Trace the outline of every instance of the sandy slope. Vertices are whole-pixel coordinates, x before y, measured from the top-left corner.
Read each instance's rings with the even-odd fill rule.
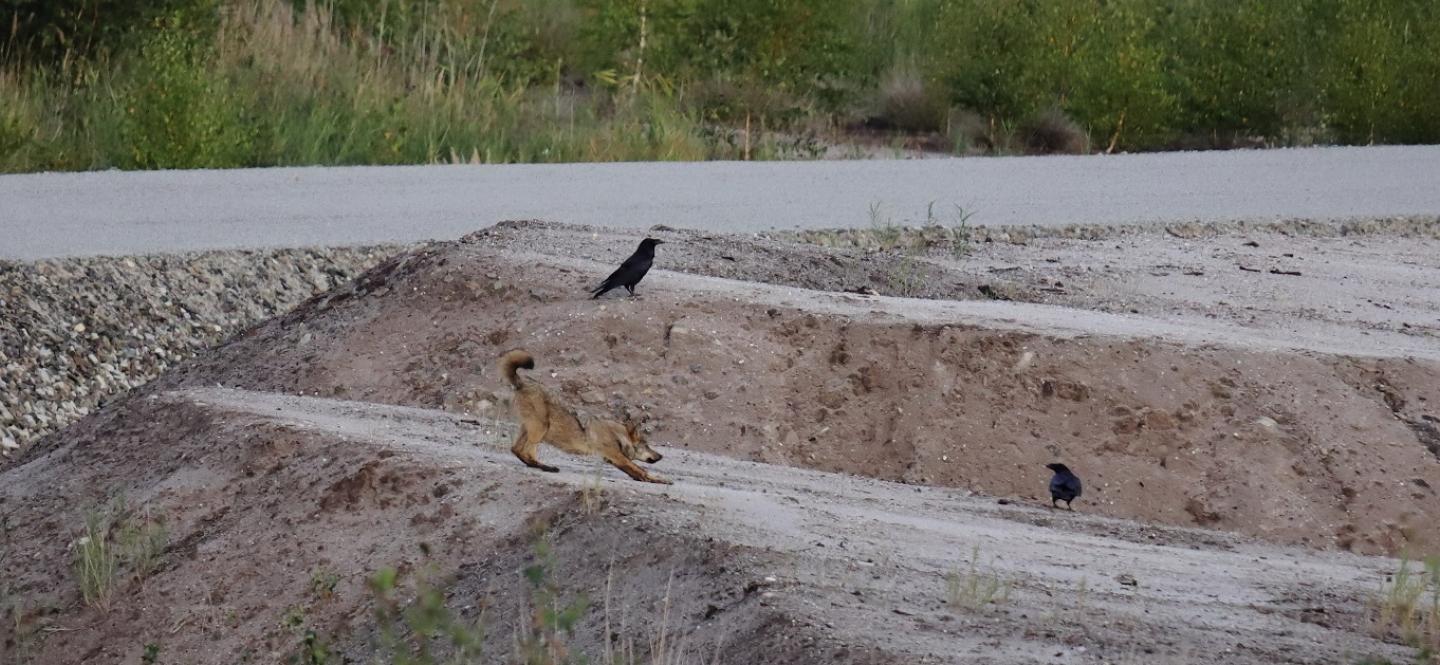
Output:
[[[1061,458],[1089,479],[1088,511],[1155,522],[1233,530],[1283,542],[1383,553],[1440,548],[1435,492],[1440,486],[1440,451],[1430,405],[1440,403],[1437,362],[1422,358],[1319,353],[1305,336],[1251,329],[1222,318],[1194,326],[1184,321],[1028,304],[868,297],[657,271],[639,299],[587,300],[581,293],[606,265],[492,246],[488,232],[462,243],[436,246],[387,263],[350,288],[319,298],[160,381],[165,389],[216,385],[430,407],[507,419],[507,395],[492,360],[509,348],[525,346],[539,358],[542,380],[575,404],[602,413],[625,407],[651,414],[657,437],[681,447],[751,460],[1024,497],[1044,492],[1047,462]],[[734,262],[806,275],[794,265],[734,243]],[[1426,337],[1393,336],[1427,355]],[[813,266],[836,265],[814,256]]]
[[[577,491],[605,497],[606,508],[559,522],[552,538],[562,554],[553,570],[575,591],[601,598],[608,569],[596,561],[630,561],[618,574],[706,583],[682,599],[671,589],[672,637],[698,657],[711,654],[723,640],[720,662],[775,662],[789,648],[793,662],[872,662],[1097,663],[1106,662],[1349,663],[1362,656],[1403,657],[1405,650],[1369,638],[1365,598],[1397,564],[1392,560],[1274,547],[1214,532],[1158,527],[1023,504],[1002,505],[961,492],[772,466],[670,448],[659,468],[675,486],[636,484],[613,470],[546,449],[562,472],[550,476],[521,467],[496,437],[480,437],[471,421],[444,412],[224,389],[199,389],[156,396],[154,407],[214,422],[202,430],[234,443],[241,459],[269,452],[278,442],[232,438],[245,429],[284,432],[290,461],[310,467],[305,475],[270,469],[263,493],[240,489],[257,470],[210,456],[143,486],[144,498],[158,510],[203,514],[195,503],[221,502],[220,515],[176,522],[176,536],[193,543],[195,561],[182,561],[141,588],[140,603],[158,603],[156,609],[74,621],[46,643],[44,662],[77,662],[62,654],[86,653],[86,662],[118,662],[137,648],[120,635],[158,640],[186,662],[225,662],[245,641],[208,642],[183,626],[207,627],[242,609],[231,630],[282,653],[294,639],[246,612],[267,593],[310,611],[316,623],[362,601],[349,579],[329,604],[307,597],[297,579],[326,559],[349,577],[413,553],[413,539],[432,542],[436,560],[461,565],[453,606],[488,606],[496,653],[515,626],[513,576],[487,565],[516,556],[514,546],[466,548],[465,526],[493,533],[518,530],[515,520]],[[1003,581],[1006,599],[977,609],[949,604],[946,576]],[[3,495],[20,503],[56,464],[81,452],[61,448],[15,471]],[[663,601],[659,588],[643,583],[621,584],[609,611],[644,614]],[[233,583],[173,584],[199,568],[221,573]],[[336,646],[363,652],[364,629],[334,634]],[[581,526],[619,520],[641,529],[626,535]],[[266,529],[263,513],[276,511],[287,530]],[[702,543],[710,554],[690,559],[674,553]],[[654,619],[633,620],[646,637],[656,630]],[[576,648],[602,648],[582,636]],[[395,518],[416,510],[406,527]],[[262,495],[274,509],[250,503]],[[484,586],[487,573],[503,581]]]
[[[1440,403],[1440,366],[1429,327],[1405,332],[1434,310],[1423,240],[1391,271],[1380,266],[1385,239],[1349,239],[1305,250],[1316,265],[1339,258],[1357,283],[1332,290],[1334,312],[1296,326],[1287,315],[1245,317],[1229,307],[1172,311],[1179,297],[1124,279],[1167,251],[1205,263],[1206,291],[1257,308],[1273,294],[1213,267],[1232,261],[1244,237],[1093,251],[1114,268],[1085,265],[1083,243],[983,249],[967,264],[942,256],[861,256],[764,240],[667,230],[662,262],[636,297],[588,301],[583,292],[634,244],[635,234],[541,224],[510,224],[392,258],[345,287],[317,296],[34,445],[0,467],[0,589],[23,606],[0,643],[42,662],[137,662],[149,642],[183,663],[280,662],[297,653],[307,629],[358,663],[374,656],[368,575],[386,565],[436,580],[451,608],[486,623],[488,661],[505,662],[529,615],[522,570],[538,561],[536,533],[549,543],[555,587],[595,601],[570,638],[574,650],[594,655],[632,644],[643,657],[662,631],[690,662],[716,654],[732,663],[1113,662],[1356,663],[1361,657],[1410,655],[1371,624],[1373,597],[1400,551],[1435,552],[1440,440],[1432,405]],[[523,468],[506,454],[508,392],[492,365],[500,351],[526,346],[541,362],[532,376],[569,403],[595,414],[644,413],[666,458],[656,469],[676,486],[638,485],[610,470],[544,450],[565,471],[551,476]],[[170,545],[151,578],[124,581],[108,613],[83,606],[68,565],[85,509],[120,495],[170,527]],[[931,300],[854,295],[841,290],[920,260],[935,268]],[[1072,515],[1040,507],[1049,461],[1060,458],[1082,473],[1088,490]],[[947,606],[947,575],[1008,585],[1006,602],[958,609]],[[1093,274],[1051,293],[1050,255]],[[1367,298],[1388,304],[1386,330],[1354,307]],[[1283,259],[1303,241],[1263,235],[1258,244]],[[974,301],[980,283],[1032,302]],[[1345,350],[1370,332],[1382,343]],[[334,593],[315,591],[333,574]],[[1185,270],[1153,278],[1181,282]]]

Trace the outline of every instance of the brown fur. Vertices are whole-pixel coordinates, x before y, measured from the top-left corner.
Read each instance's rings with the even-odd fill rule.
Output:
[[[535,455],[540,443],[545,442],[569,453],[581,455],[598,455],[636,480],[666,484],[671,482],[652,475],[633,461],[652,463],[660,461],[662,456],[649,447],[637,422],[631,421],[623,424],[615,420],[590,418],[582,422],[574,410],[559,403],[537,383],[520,377],[517,370],[534,368],[533,357],[525,350],[515,349],[502,355],[499,362],[500,372],[515,390],[513,407],[521,427],[511,451],[526,465],[547,472],[557,472],[557,468],[540,462]]]

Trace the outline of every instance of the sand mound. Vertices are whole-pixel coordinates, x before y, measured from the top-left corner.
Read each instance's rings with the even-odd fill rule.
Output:
[[[1352,662],[1363,656],[1406,657],[1390,633],[1372,630],[1369,597],[1397,562],[1345,554],[1437,550],[1440,439],[1429,406],[1440,400],[1439,355],[1425,337],[1396,333],[1361,353],[1336,352],[1350,337],[1194,318],[970,298],[968,287],[922,300],[849,294],[854,261],[878,261],[886,273],[918,259],[944,272],[946,258],[851,255],[809,246],[788,255],[776,241],[676,233],[672,259],[688,273],[656,270],[633,299],[586,300],[584,291],[628,251],[636,236],[543,224],[515,224],[390,258],[349,285],[314,297],[27,449],[0,470],[6,597],[22,599],[0,643],[39,662],[136,662],[155,648],[181,662],[281,662],[316,650],[363,663],[383,640],[369,579],[395,566],[405,604],[427,578],[450,613],[484,626],[484,662],[504,662],[536,638],[534,602],[569,618],[545,639],[596,659],[619,649],[638,662],[672,651],[684,662],[990,662],[1224,659],[1227,663]],[[493,367],[496,356],[508,348],[527,347],[540,362],[532,377],[592,414],[646,413],[672,488],[632,483],[611,469],[541,449],[563,473],[537,474],[509,457],[508,392]],[[168,543],[152,571],[122,561],[108,610],[85,605],[71,569],[87,509],[125,496],[109,541],[122,542],[123,523],[165,523]],[[1087,479],[1078,514],[1049,512],[1041,495],[1053,460],[1062,459]],[[1017,291],[1039,276],[1008,270],[985,284]],[[590,239],[592,255],[566,259],[564,249]],[[784,284],[743,281],[752,272]]]
[[[508,421],[507,393],[492,366],[503,350],[524,346],[538,357],[536,377],[577,405],[602,413],[639,409],[652,416],[657,441],[752,460],[1036,499],[1044,492],[1048,460],[1063,459],[1087,478],[1086,510],[1155,522],[1231,530],[1281,542],[1382,553],[1440,548],[1440,532],[1425,527],[1439,517],[1440,458],[1435,454],[1429,405],[1440,403],[1440,364],[1430,359],[1348,356],[1307,349],[1308,337],[1285,338],[1236,327],[1207,327],[1017,303],[920,301],[830,293],[659,272],[641,287],[642,298],[589,301],[581,294],[606,266],[588,261],[503,251],[475,240],[425,249],[387,262],[349,287],[321,296],[161,381],[164,388],[216,385],[443,409]]]

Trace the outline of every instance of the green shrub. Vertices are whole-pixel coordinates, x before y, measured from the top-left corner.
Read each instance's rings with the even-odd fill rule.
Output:
[[[4,39],[0,41],[0,52],[44,62],[53,62],[76,57],[87,57],[101,51],[118,46],[134,30],[148,26],[156,17],[178,15],[192,21],[213,19],[217,6],[216,0],[149,0],[142,2],[127,0],[0,0],[0,17],[6,17]]]
[[[1334,0],[1335,11],[1329,53],[1333,56],[1323,78],[1324,99],[1329,121],[1340,140],[1349,143],[1399,142],[1415,143],[1440,141],[1440,34],[1440,6],[1425,0],[1394,0],[1382,4],[1360,0]]]
[[[1422,0],[1299,0],[1293,3],[1230,3],[1208,0],[536,0],[167,0],[127,4],[112,0],[0,0],[0,7],[17,11],[0,63],[0,168],[7,172],[49,169],[225,167],[312,164],[376,164],[812,157],[825,152],[820,140],[864,118],[903,132],[945,132],[957,152],[1006,153],[1036,143],[1037,129],[1065,125],[1065,149],[1138,150],[1179,146],[1440,141],[1440,4]]]
[[[115,92],[119,131],[116,137],[124,148],[111,152],[121,168],[172,169],[247,166],[246,159],[253,138],[225,80],[212,72],[213,52],[195,36],[170,25],[154,31],[140,46],[137,57],[117,82]]]

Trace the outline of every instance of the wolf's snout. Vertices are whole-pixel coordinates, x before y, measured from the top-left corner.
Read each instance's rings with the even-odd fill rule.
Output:
[[[654,463],[662,460],[664,456],[657,452],[652,452],[650,462]]]

